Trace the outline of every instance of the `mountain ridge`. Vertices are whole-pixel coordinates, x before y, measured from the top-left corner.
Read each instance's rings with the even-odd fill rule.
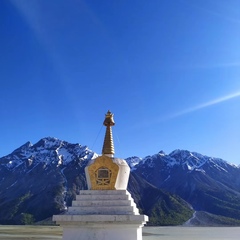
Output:
[[[240,168],[232,165],[226,161],[218,158],[214,158],[185,150],[176,149],[169,154],[162,152],[143,158],[135,156],[126,159],[131,169],[128,189],[142,212],[150,216],[150,225],[171,225],[182,224],[189,219],[194,211],[208,212],[210,214],[221,218],[221,222],[230,221],[240,225],[240,220],[238,216],[240,212],[240,176]],[[66,210],[81,189],[87,189],[84,169],[90,160],[99,156],[87,147],[78,143],[73,144],[53,137],[45,137],[34,144],[27,142],[9,154],[0,159],[0,223],[21,223],[23,214],[30,214],[38,221]],[[46,207],[40,207],[40,202],[47,202]],[[202,205],[202,201],[208,201],[209,204]],[[206,214],[197,214],[206,218]]]
[[[193,153],[185,150],[183,151],[177,150],[167,155],[161,154],[157,154],[148,157],[138,164],[136,169],[134,171],[150,183],[159,188],[179,196],[189,203],[197,211],[204,211],[225,217],[234,218],[240,220],[240,168],[234,165],[230,164],[226,161],[218,158],[214,158],[202,155],[198,153]]]

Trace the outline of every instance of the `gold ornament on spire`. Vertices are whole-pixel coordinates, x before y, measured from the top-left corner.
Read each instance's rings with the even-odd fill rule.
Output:
[[[115,152],[114,151],[114,146],[113,142],[112,131],[111,127],[115,125],[115,123],[113,119],[113,114],[108,110],[107,114],[105,115],[105,119],[103,123],[104,126],[106,126],[106,130],[102,152],[103,155],[108,155],[113,156]]]

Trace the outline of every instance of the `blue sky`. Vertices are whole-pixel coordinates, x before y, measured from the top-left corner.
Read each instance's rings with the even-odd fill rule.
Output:
[[[37,0],[0,0],[0,108],[1,118],[0,157],[8,154],[27,141],[34,143],[46,136],[51,136],[74,143],[86,145],[97,153],[101,153],[105,130],[102,124],[106,111],[111,110],[114,114],[116,124],[113,128],[116,156],[123,158],[134,156],[143,157],[154,154],[162,150],[168,153],[176,149],[184,149],[215,157],[219,157],[233,163],[240,164],[240,19],[240,1],[236,0],[153,0],[149,1],[141,0],[104,1],[90,0],[53,0],[49,1]]]

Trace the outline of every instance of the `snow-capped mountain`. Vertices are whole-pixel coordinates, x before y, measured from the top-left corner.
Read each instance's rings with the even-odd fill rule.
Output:
[[[131,169],[128,189],[131,193],[141,211],[150,216],[150,223],[163,225],[174,224],[180,224],[189,219],[194,211],[205,211],[220,217],[223,223],[240,224],[240,169],[218,158],[213,158],[183,150],[176,150],[168,155],[162,151],[152,156],[148,156],[142,159],[135,156],[126,159]],[[99,156],[87,147],[79,144],[74,144],[47,136],[35,144],[26,143],[8,155],[0,158],[0,223],[8,224],[21,223],[25,217],[30,215],[37,221],[47,218],[66,210],[80,190],[87,187],[84,170],[89,161]]]
[[[205,211],[214,214],[230,218],[240,219],[240,168],[221,159],[205,156],[198,153],[182,150],[175,150],[168,155],[161,151],[157,154],[143,158],[135,168],[134,172],[143,177],[147,181],[157,187],[178,195],[191,204],[196,211]]]
[[[177,169],[178,172],[191,173],[196,172],[200,172],[204,175],[208,175],[214,178],[220,177],[219,181],[225,181],[225,184],[231,184],[231,187],[236,184],[239,191],[240,188],[240,175],[238,176],[240,169],[237,165],[231,164],[226,161],[219,158],[215,158],[206,156],[195,152],[191,152],[186,150],[179,150],[179,149],[172,152],[168,155],[161,151],[157,154],[151,155],[153,156],[148,156],[139,161],[139,163],[135,166],[133,170],[142,175],[147,180],[150,182],[158,181],[154,185],[160,186],[164,185],[165,182],[169,181],[171,177],[175,178],[175,173]],[[231,177],[235,180],[232,183],[225,179]],[[156,179],[152,176],[156,174]]]
[[[28,142],[23,145],[5,157],[0,158],[0,221],[6,223],[13,223],[15,222],[20,223],[21,213],[34,213],[35,219],[43,219],[50,216],[50,214],[57,213],[64,210],[74,196],[71,190],[73,183],[79,183],[74,185],[77,190],[86,188],[86,183],[83,171],[88,162],[97,155],[85,146],[78,144],[73,144],[54,138],[48,137],[42,139],[34,145]]]
[[[65,141],[62,141],[58,139],[50,137],[42,139],[34,145],[32,143],[28,142],[23,145],[14,151],[10,154],[2,158],[1,165],[9,169],[13,169],[20,166],[27,169],[31,166],[35,166],[38,164],[42,163],[46,166],[53,164],[58,166],[62,165],[66,165],[70,162],[77,158],[81,161],[89,160],[93,158],[97,157],[97,155],[86,147],[79,144],[71,144]]]
[[[125,159],[129,166],[131,170],[131,171],[135,170],[135,167],[140,163],[138,162],[142,161],[142,159],[136,156],[132,156],[134,157],[129,157]]]

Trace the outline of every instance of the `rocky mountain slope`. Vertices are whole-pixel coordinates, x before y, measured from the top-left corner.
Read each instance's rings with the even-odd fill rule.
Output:
[[[142,159],[135,157],[126,159],[132,171],[130,176],[128,189],[142,212],[150,216],[150,224],[157,225],[173,225],[182,224],[192,217],[193,210],[207,212],[216,218],[222,218],[221,223],[226,224],[231,223],[231,225],[240,224],[240,169],[220,159],[216,159],[185,151],[177,150],[168,155],[162,152]],[[78,144],[73,144],[54,138],[49,137],[42,139],[34,145],[28,142],[7,156],[0,158],[0,224],[11,224],[28,223],[45,219],[66,210],[80,189],[86,189],[86,183],[84,169],[88,162],[98,155],[85,146]],[[207,215],[198,214],[198,222],[200,216]]]
[[[161,151],[157,154],[142,159],[135,167],[133,171],[158,188],[163,189],[179,196],[189,203],[197,211],[204,211],[222,217],[234,219],[239,223],[240,217],[240,168],[221,159],[204,156],[198,153],[193,153],[188,151],[176,150],[168,155]],[[230,223],[232,220],[228,219]]]
[[[0,159],[0,223],[19,223],[23,213],[32,214],[37,221],[48,217],[55,213],[59,213],[65,209],[67,204],[71,201],[73,193],[71,188],[86,188],[86,181],[83,172],[88,160],[94,158],[94,153],[85,146],[77,144],[72,144],[52,138],[45,138],[33,145],[29,142],[17,149],[12,153]]]

